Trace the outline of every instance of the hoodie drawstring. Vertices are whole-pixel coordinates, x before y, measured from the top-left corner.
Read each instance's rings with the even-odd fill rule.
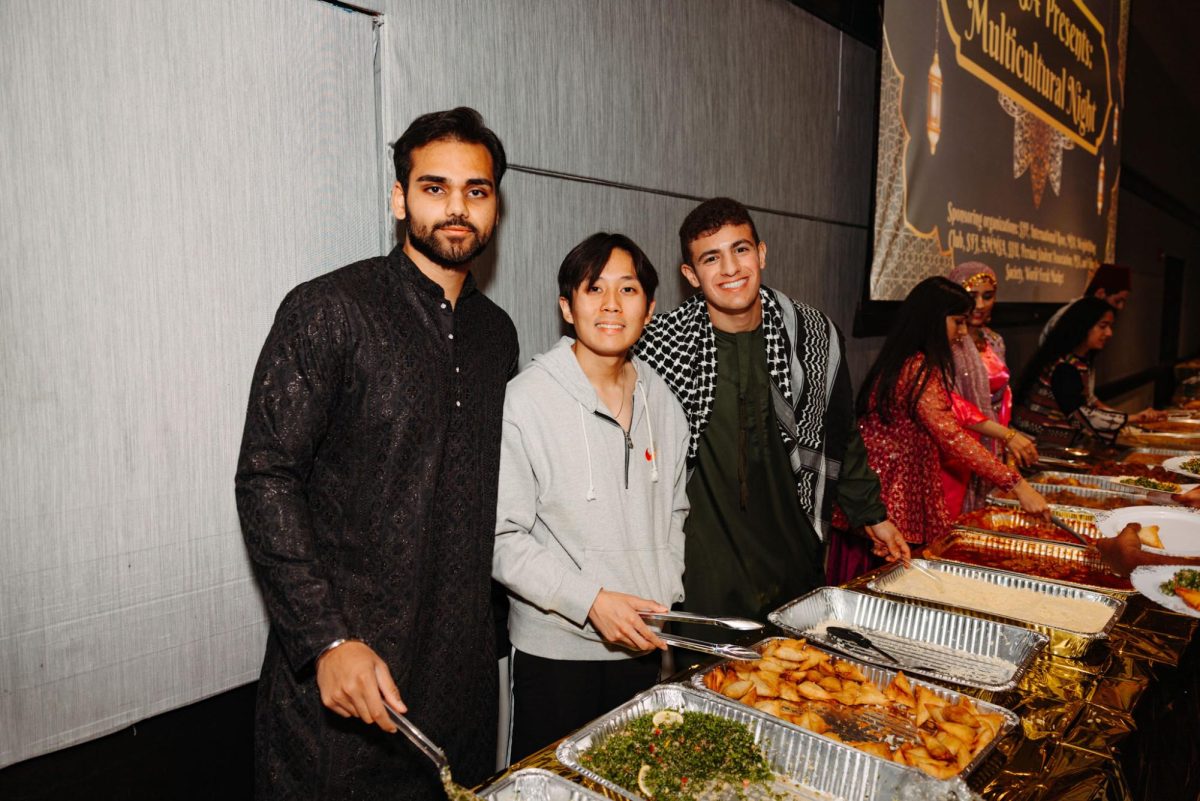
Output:
[[[588,489],[586,495],[586,501],[592,501],[596,499],[592,470],[592,462],[590,450],[590,445],[587,434],[586,416],[586,412],[582,404],[578,404],[582,433],[585,446],[588,475]]]
[[[636,382],[635,388],[641,390],[650,440],[651,479],[653,483],[657,483],[659,479],[657,464],[657,451],[653,431],[647,393],[640,378]]]
[[[651,481],[656,484],[659,480],[659,473],[657,463],[657,450],[653,430],[652,419],[648,402],[648,396],[640,377],[635,384],[635,392],[640,390],[645,408],[645,412],[650,442],[650,446],[648,451],[651,464]],[[589,439],[587,433],[587,409],[579,402],[578,407],[587,463],[588,477],[588,489],[585,497],[588,502],[596,499]]]

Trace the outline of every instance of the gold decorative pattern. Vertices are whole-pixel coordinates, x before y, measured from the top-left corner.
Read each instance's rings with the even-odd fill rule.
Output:
[[[916,283],[927,277],[946,274],[952,266],[952,251],[942,247],[937,227],[922,233],[907,220],[907,177],[905,171],[905,155],[912,140],[903,120],[901,104],[904,80],[894,60],[885,30],[881,76],[877,180],[876,185],[875,242],[870,282],[870,298],[878,300],[902,300]]]
[[[1115,252],[1115,245],[1117,229],[1119,187],[1120,179],[1120,167],[1118,162],[1117,169],[1110,191],[1109,210],[1107,220],[1103,262],[1112,263],[1116,261]]]
[[[1060,195],[1062,172],[1062,151],[1075,148],[1074,142],[1027,111],[1007,95],[999,94],[998,99],[1001,106],[1014,120],[1013,149],[1013,178],[1020,178],[1027,170],[1030,176],[1034,207],[1039,209],[1047,179],[1056,195]]]

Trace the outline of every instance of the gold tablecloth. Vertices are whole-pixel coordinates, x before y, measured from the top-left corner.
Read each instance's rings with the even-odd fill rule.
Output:
[[[1047,655],[1040,658],[1015,690],[1001,694],[978,692],[978,697],[1009,707],[1021,717],[1022,726],[1000,742],[996,750],[1003,756],[989,761],[969,782],[984,798],[999,801],[1116,801],[1136,798],[1127,781],[1118,747],[1135,728],[1134,712],[1140,698],[1155,680],[1156,671],[1178,665],[1194,634],[1198,620],[1166,610],[1135,594],[1108,640],[1098,642],[1080,659],[1066,659]],[[557,742],[515,764],[492,781],[520,768],[541,768],[574,780],[609,798],[617,797],[558,763],[554,753]],[[1195,719],[1183,731],[1141,731],[1141,748],[1153,748],[1157,738],[1197,738]],[[1195,779],[1196,765],[1177,765],[1172,768],[1189,775],[1159,781],[1164,788],[1183,788]],[[867,574],[846,586],[861,590],[874,574]],[[777,632],[758,632],[751,642]],[[684,671],[671,680],[684,680],[689,673]]]

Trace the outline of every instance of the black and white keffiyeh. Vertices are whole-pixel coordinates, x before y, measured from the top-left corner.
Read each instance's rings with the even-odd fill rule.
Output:
[[[767,364],[771,380],[775,414],[796,481],[799,502],[822,540],[832,512],[833,488],[840,472],[846,414],[853,426],[852,400],[838,330],[826,315],[775,290],[760,288]],[[694,295],[670,313],[654,316],[635,348],[637,355],[659,373],[681,402],[690,426],[689,461],[697,456],[699,442],[711,415],[716,387],[717,359],[713,327],[702,295]],[[847,397],[834,397],[843,391]]]

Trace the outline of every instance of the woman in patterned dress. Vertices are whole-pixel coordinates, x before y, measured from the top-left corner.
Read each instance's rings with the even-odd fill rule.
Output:
[[[880,478],[889,514],[910,543],[927,544],[947,534],[950,522],[939,469],[941,462],[953,460],[988,481],[1014,493],[1025,510],[1042,515],[1048,510],[1047,502],[1022,477],[977,441],[955,418],[950,395],[955,373],[950,343],[967,335],[966,319],[974,300],[961,286],[941,276],[924,280],[912,290],[899,311],[898,318],[879,355],[869,372],[858,396],[859,427],[868,451],[868,461]]]
[[[1162,419],[1166,414],[1149,408],[1130,415],[1102,404],[1095,396],[1092,363],[1096,354],[1103,349],[1112,335],[1115,311],[1106,301],[1091,297],[1085,297],[1073,303],[1050,332],[1024,371],[1018,387],[1014,425],[1044,442],[1063,445],[1095,443],[1112,444],[1125,424]]]
[[[960,285],[972,296],[973,306],[967,317],[968,336],[951,343],[955,372],[951,397],[952,407],[961,426],[979,435],[981,443],[999,458],[1003,459],[1007,450],[1018,466],[1030,466],[1038,461],[1037,450],[1032,440],[1009,426],[1012,410],[1012,393],[1003,337],[988,327],[997,296],[998,281],[993,269],[980,262],[966,262],[955,267],[949,274],[950,280]],[[942,477],[948,515],[952,516],[980,507],[989,487],[966,466],[943,458]]]

